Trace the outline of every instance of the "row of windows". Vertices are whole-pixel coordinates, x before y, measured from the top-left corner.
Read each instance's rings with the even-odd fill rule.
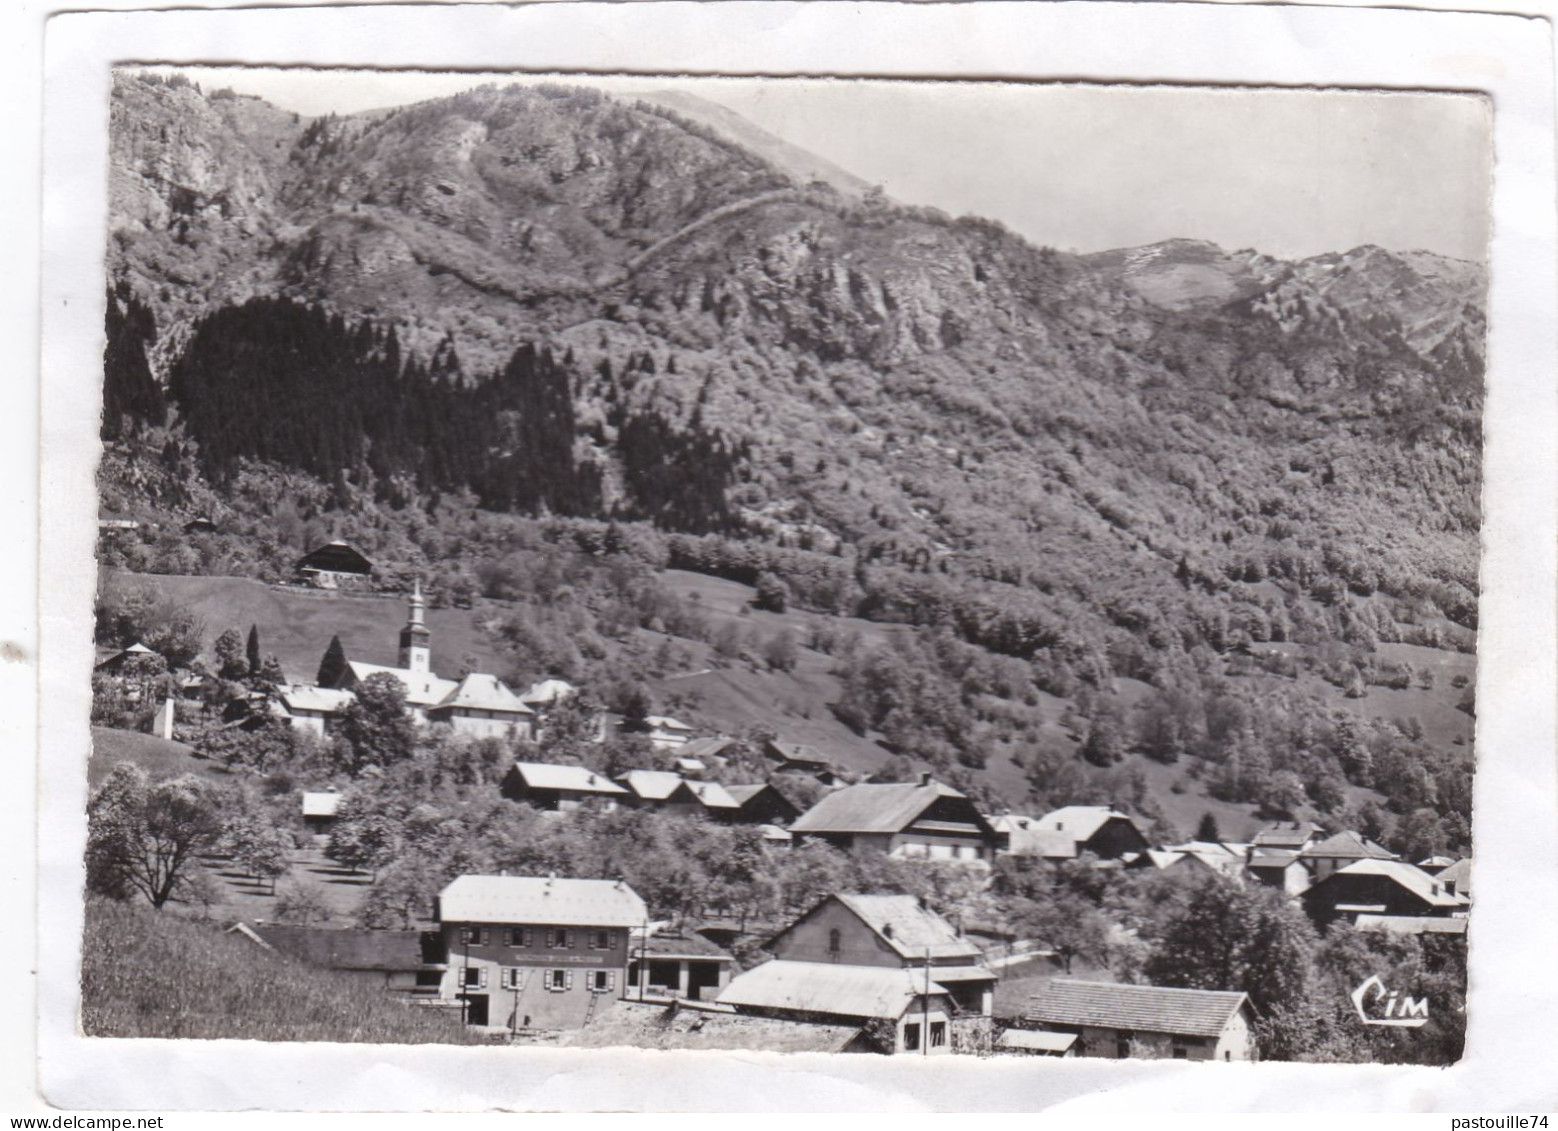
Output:
[[[566,992],[574,988],[576,972],[585,976],[585,987],[593,993],[610,992],[616,989],[616,971],[606,970],[575,971],[568,969],[547,969],[538,971],[517,967],[499,967],[499,989],[522,992],[530,975],[538,975],[542,980],[542,985],[548,992]],[[461,987],[467,991],[488,988],[488,966],[466,966],[461,968]]]
[[[920,1050],[921,1032],[921,1027],[919,1023],[909,1023],[904,1025],[904,1038],[903,1042],[905,1051],[916,1051]],[[946,1021],[935,1021],[930,1023],[929,1029],[930,1047],[936,1048],[946,1047]]]
[[[531,948],[535,946],[538,934],[545,949],[575,949],[577,937],[581,932],[566,928],[505,928],[502,932],[503,946]],[[616,931],[591,929],[583,932],[585,946],[591,950],[610,950],[616,945]],[[471,927],[460,929],[460,940],[463,945],[480,946],[491,944],[493,932],[489,928]]]
[[[908,841],[901,846],[900,853],[903,857],[941,859],[960,859],[975,860],[984,858],[984,849],[975,845],[927,844]]]

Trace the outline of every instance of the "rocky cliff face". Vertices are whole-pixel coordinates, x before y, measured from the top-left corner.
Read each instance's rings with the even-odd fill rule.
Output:
[[[773,159],[738,145],[729,122],[563,86],[487,88],[413,107],[303,121],[260,102],[122,74],[114,88],[112,275],[153,312],[160,333],[153,366],[164,373],[198,318],[255,295],[292,297],[396,333],[401,353],[472,382],[499,371],[521,341],[547,341],[572,362],[580,456],[602,467],[607,500],[616,494],[623,412],[652,412],[669,423],[718,429],[748,455],[732,504],[760,531],[821,531],[825,541],[884,544],[909,561],[1014,560],[1088,588],[1111,576],[1126,586],[1186,560],[1288,553],[1287,537],[1351,545],[1401,570],[1475,586],[1483,272],[1435,255],[1367,247],[1293,263],[1189,240],[1081,257],[1033,247],[994,223],[908,207],[810,175],[796,156],[764,142]]]

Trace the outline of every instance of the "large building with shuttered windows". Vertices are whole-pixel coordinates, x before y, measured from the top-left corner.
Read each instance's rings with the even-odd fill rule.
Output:
[[[468,1024],[523,1030],[573,1029],[585,1025],[625,995],[630,954],[629,929],[646,925],[647,908],[636,892],[622,881],[469,875],[459,877],[440,892],[437,911],[448,966],[439,995],[460,1005]]]

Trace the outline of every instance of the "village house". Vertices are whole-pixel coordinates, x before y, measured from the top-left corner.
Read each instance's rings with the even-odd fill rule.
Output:
[[[831,762],[819,751],[812,747],[802,744],[769,740],[763,745],[763,753],[773,765],[773,771],[795,773],[812,777],[825,785],[833,786],[842,780]]]
[[[1291,896],[1299,895],[1309,887],[1311,880],[1309,870],[1305,867],[1298,850],[1253,846],[1245,866],[1248,873],[1259,884],[1275,888]]]
[[[296,684],[279,688],[272,704],[272,710],[291,724],[295,730],[310,732],[321,737],[326,737],[333,733],[340,718],[349,706],[356,701],[355,692],[336,688],[328,688],[305,684]]]
[[[533,1030],[569,1029],[584,1026],[627,992],[631,929],[645,925],[648,915],[644,901],[624,882],[608,880],[463,875],[450,883],[438,895],[436,914],[449,969],[439,988],[442,999],[461,1004],[467,1024]]]
[[[1354,861],[1318,880],[1301,896],[1306,913],[1319,925],[1324,926],[1342,917],[1353,922],[1362,914],[1394,916],[1452,916],[1465,914],[1470,906],[1468,899],[1449,890],[1442,881],[1403,861],[1369,858]]]
[[[923,774],[917,783],[862,783],[845,787],[826,795],[793,822],[790,830],[798,842],[815,838],[850,853],[878,852],[895,857],[961,861],[987,865],[994,855],[995,833],[968,796]]]
[[[657,809],[666,812],[687,815],[699,815],[726,822],[734,821],[740,812],[740,804],[717,782],[690,781],[675,773],[664,771],[633,770],[617,778],[628,794],[623,803],[635,807]]]
[[[1243,879],[1248,846],[1206,841],[1190,841],[1180,844],[1163,846],[1162,852],[1197,861],[1210,870],[1231,879]]]
[[[860,1038],[848,1043],[851,1048],[871,1048],[888,1053],[940,1055],[952,1052],[951,1030],[953,1007],[948,991],[932,979],[929,971],[887,966],[836,965],[775,959],[738,974],[718,996],[718,1003],[734,1007],[741,1014],[809,1024],[851,1026],[861,1033]]]
[[[670,716],[649,715],[643,719],[643,729],[638,732],[648,739],[653,747],[660,750],[671,750],[680,748],[691,740],[695,732],[694,727]]]
[[[192,518],[183,525],[183,532],[187,535],[194,535],[216,533],[219,529],[215,522],[205,515],[199,515]]]
[[[604,776],[581,766],[518,762],[510,769],[500,786],[503,797],[545,810],[568,811],[588,802],[598,803],[610,808],[630,797],[629,791]]]
[[[1455,859],[1448,856],[1436,854],[1419,861],[1415,864],[1419,869],[1430,875],[1437,875],[1455,863]]]
[[[1299,852],[1323,836],[1324,829],[1312,822],[1302,821],[1279,821],[1267,825],[1257,831],[1252,840],[1252,848],[1259,849]]]
[[[653,998],[712,1002],[730,981],[734,960],[729,952],[692,931],[672,931],[652,924],[648,933],[641,927],[633,929],[627,981],[631,994],[641,1000]]]
[[[1068,806],[1053,811],[1035,820],[1029,818],[1008,828],[1008,850],[1012,855],[1041,857],[1052,860],[1076,859],[1086,853],[1102,859],[1115,859],[1146,850],[1150,843],[1134,818],[1109,806]]]
[[[159,653],[137,641],[126,648],[109,654],[96,662],[94,671],[109,675],[117,675],[123,672],[127,664],[140,657],[154,657],[162,659]]]
[[[333,541],[306,554],[295,564],[295,575],[298,581],[317,588],[332,589],[365,585],[371,577],[373,565],[363,554],[343,541]]]
[[[739,823],[781,826],[788,826],[799,817],[801,811],[782,792],[771,783],[726,784],[725,790],[737,803],[739,807],[736,819]]]
[[[303,792],[301,803],[301,813],[305,827],[315,835],[328,834],[335,824],[343,795],[338,792]]]
[[[931,979],[943,988],[959,1013],[987,1016],[992,1013],[997,976],[983,966],[983,952],[944,918],[910,895],[838,893],[826,897],[763,945],[780,961],[929,970]]]
[[[1301,850],[1299,856],[1315,882],[1323,880],[1339,869],[1361,860],[1374,860],[1395,861],[1400,857],[1355,831],[1343,831],[1323,840],[1311,844]]]
[[[1070,1050],[1081,1057],[1245,1061],[1257,1059],[1254,1007],[1245,993],[1093,982],[1053,978],[1031,1000],[1023,1018],[1027,1024],[1042,1030],[1076,1037]]]

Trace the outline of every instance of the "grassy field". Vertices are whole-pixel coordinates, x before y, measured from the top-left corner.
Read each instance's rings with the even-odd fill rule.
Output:
[[[92,742],[88,766],[88,787],[94,790],[119,762],[126,761],[139,765],[155,780],[175,777],[187,773],[222,781],[231,781],[231,775],[222,767],[208,760],[197,757],[193,748],[188,745],[137,732],[95,726],[91,728]]]
[[[87,906],[83,954],[81,1028],[88,1036],[390,1043],[478,1043],[481,1038],[464,1030],[457,1012],[410,1007],[348,976],[301,965],[210,923],[192,921],[132,905],[93,900]]]
[[[262,652],[276,654],[290,681],[312,682],[332,635],[339,635],[350,659],[379,664],[396,664],[399,633],[408,616],[404,598],[351,595],[294,587],[276,586],[245,578],[133,574],[115,571],[105,574],[104,585],[147,585],[204,621],[206,652],[222,632],[233,627],[246,635],[251,625],[258,625]],[[494,615],[495,605],[480,601],[470,610],[450,608],[429,610],[425,619],[432,633],[435,669],[453,673],[467,654],[475,658],[481,670],[498,671],[501,659],[479,627],[481,619]]]

